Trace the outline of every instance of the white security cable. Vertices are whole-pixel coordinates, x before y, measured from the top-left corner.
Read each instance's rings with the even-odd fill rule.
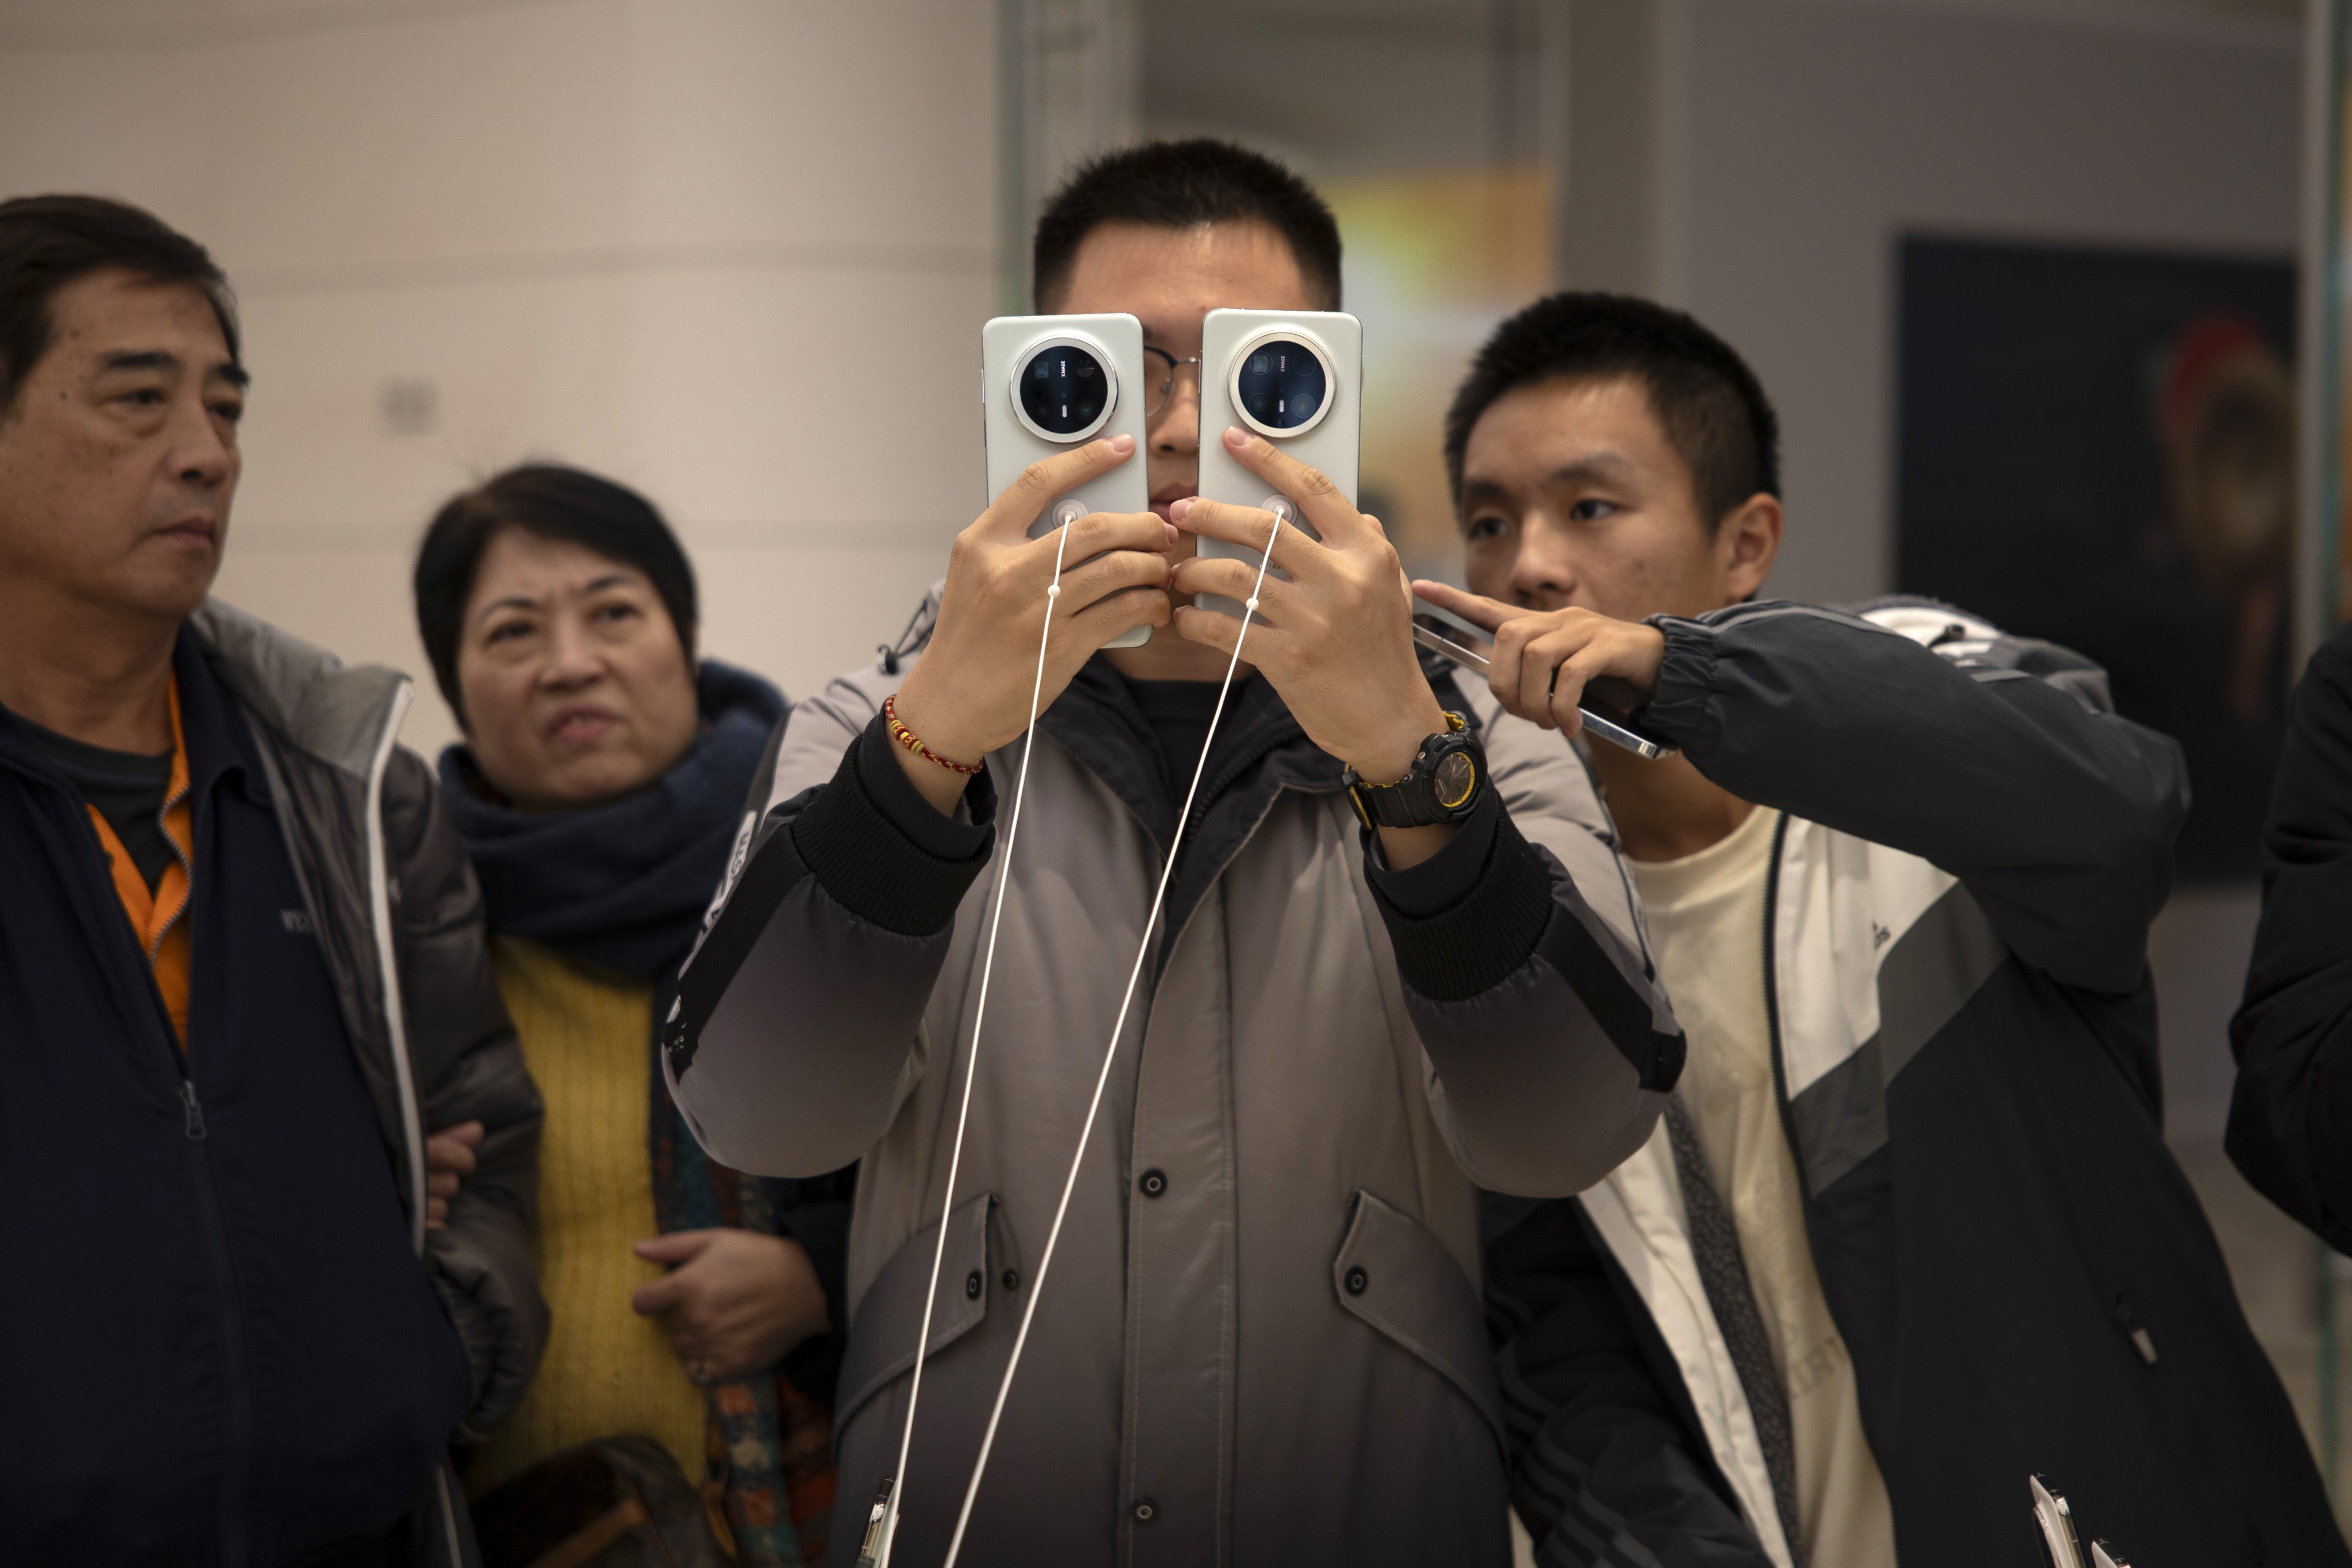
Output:
[[[1159,880],[1124,995],[1102,1061],[1081,1133],[1027,1300],[1008,1365],[1002,1378],[942,1568],[954,1568],[1009,1394],[1038,1306],[1128,1017],[1213,741],[1271,558],[1271,552],[1290,510],[1286,504],[1274,508],[1275,520],[1223,683]]]
[[[880,1524],[878,1568],[888,1568],[909,1459],[912,1434],[969,1116],[993,963],[1021,819],[1042,694],[1042,685],[1055,606],[1062,592],[1059,583],[1069,529],[1076,516],[1061,516],[1052,583],[1048,586],[1026,736],[1007,826],[1003,855],[999,864],[995,902],[985,951],[961,1096],[929,1287],[926,1292],[898,1463]],[[1057,515],[1076,505],[1066,500],[1055,508]]]

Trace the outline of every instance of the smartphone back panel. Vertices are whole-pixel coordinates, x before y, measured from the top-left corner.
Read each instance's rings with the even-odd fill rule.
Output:
[[[1205,316],[1202,344],[1199,494],[1209,500],[1256,507],[1276,494],[1272,488],[1233,458],[1223,443],[1223,431],[1235,425],[1263,436],[1297,460],[1327,475],[1353,505],[1358,495],[1362,378],[1360,322],[1344,312],[1218,310]],[[1263,552],[1248,547],[1203,538],[1197,546],[1202,557],[1243,559],[1255,570]],[[1203,595],[1199,604],[1240,617],[1243,605],[1223,595]],[[1319,537],[1303,518],[1296,521],[1312,537]]]
[[[996,317],[983,327],[983,400],[988,497],[991,501],[1034,463],[1093,440],[1125,433],[1134,438],[1135,453],[1128,461],[1050,502],[1028,531],[1031,538],[1042,537],[1063,521],[1093,511],[1135,513],[1149,510],[1150,491],[1146,449],[1147,369],[1139,321],[1129,314]],[[1138,627],[1108,646],[1134,647],[1149,640],[1150,627]]]

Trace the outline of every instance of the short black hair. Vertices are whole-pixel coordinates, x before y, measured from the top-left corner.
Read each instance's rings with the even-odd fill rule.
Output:
[[[234,301],[224,273],[203,247],[139,207],[106,198],[79,195],[47,195],[0,201],[0,419],[11,413],[24,384],[50,345],[54,331],[50,303],[60,289],[89,274],[118,268],[160,283],[188,283],[203,292],[216,316],[233,365],[240,357],[240,339]]]
[[[1688,314],[1638,298],[1599,292],[1560,292],[1538,300],[1503,322],[1485,344],[1452,403],[1445,423],[1444,457],[1454,498],[1460,501],[1466,444],[1478,419],[1496,401],[1519,387],[1542,382],[1629,379],[1643,384],[1668,441],[1690,470],[1696,500],[1706,521],[1717,526],[1750,496],[1780,493],[1778,419],[1756,376],[1734,349]]]
[[[1045,205],[1035,226],[1033,253],[1033,302],[1041,312],[1067,288],[1079,247],[1088,234],[1104,224],[1119,222],[1186,229],[1212,223],[1257,221],[1273,227],[1287,242],[1307,289],[1329,310],[1339,309],[1341,247],[1338,223],[1327,203],[1297,174],[1261,153],[1222,140],[1200,138],[1149,142],[1100,155],[1079,167]]]
[[[625,486],[575,468],[537,462],[514,467],[451,499],[436,513],[420,544],[412,581],[419,630],[439,689],[462,725],[466,721],[457,670],[463,619],[485,550],[499,535],[516,528],[550,540],[576,543],[646,574],[661,600],[689,658],[695,652],[698,612],[697,587],[691,565],[671,529],[648,500]]]

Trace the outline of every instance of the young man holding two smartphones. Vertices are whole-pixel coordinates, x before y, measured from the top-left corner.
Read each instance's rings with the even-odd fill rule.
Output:
[[[2113,714],[2103,672],[2078,657],[1925,600],[1889,600],[1847,611],[1758,600],[1782,534],[1771,408],[1738,355],[1687,316],[1622,297],[1557,295],[1500,327],[1458,394],[1446,432],[1473,594],[1423,583],[1415,592],[1495,631],[1491,691],[1506,709],[1573,735],[1579,695],[1596,682],[1682,754],[1657,762],[1588,748],[1645,903],[1649,949],[1691,1045],[1683,1083],[1649,1147],[1576,1202],[1489,1202],[1488,1281],[1513,1430],[1515,1500],[1544,1552],[1592,1563],[1884,1565],[2036,1563],[2027,1479],[2037,1472],[2067,1497],[2084,1538],[2108,1536],[2135,1562],[2343,1563],[2347,1557],[2284,1390],[2243,1321],[2206,1219],[2162,1142],[2147,926],[2167,896],[2188,785],[2176,745]]]
[[[896,1464],[923,1297],[943,1216],[949,1237],[893,1560],[940,1562],[1005,1365],[1240,622],[1190,605],[1192,594],[1252,595],[1244,563],[1192,558],[1196,534],[1263,546],[1273,514],[1193,500],[1198,439],[1223,439],[1321,533],[1284,530],[1220,728],[1055,1259],[972,1519],[967,1563],[1500,1563],[1507,1560],[1502,1419],[1478,1301],[1475,1184],[1540,1196],[1575,1193],[1642,1146],[1679,1066],[1680,1037],[1643,972],[1627,890],[1583,767],[1547,735],[1419,667],[1396,553],[1343,495],[1259,439],[1197,428],[1201,321],[1213,308],[1336,309],[1339,237],[1327,207],[1286,171],[1235,147],[1198,142],[1137,148],[1083,170],[1040,221],[1034,273],[1041,310],[1135,313],[1164,371],[1148,432],[1153,512],[1072,523],[1045,661],[1044,705],[976,1068],[971,1037],[999,814],[1019,763],[1057,541],[1025,534],[1050,499],[1137,454],[1100,441],[1037,465],[958,538],[920,654],[845,676],[787,721],[696,959],[665,1052],[678,1100],[716,1157],[749,1171],[817,1172],[864,1156],[849,1268],[853,1317],[837,1409],[843,1497],[861,1511]],[[1446,711],[1467,710],[1485,758],[1476,791],[1448,816],[1382,805],[1458,728]],[[977,1072],[959,1188],[945,1192],[957,1101]],[[1384,826],[1366,832],[1342,781],[1349,765]],[[1156,628],[1144,647],[1097,653],[1136,625]],[[845,1566],[861,1532],[841,1529],[833,1556]]]

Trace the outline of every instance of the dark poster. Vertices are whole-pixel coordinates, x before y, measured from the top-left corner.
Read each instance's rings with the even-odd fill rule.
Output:
[[[2240,877],[2256,872],[2259,829],[2280,740],[2286,688],[2294,488],[2293,375],[2294,274],[2292,263],[1914,237],[1900,242],[1896,580],[1902,591],[1945,598],[2016,632],[2060,642],[2105,665],[2120,711],[2183,742],[2196,800],[2179,850],[2185,880]]]

